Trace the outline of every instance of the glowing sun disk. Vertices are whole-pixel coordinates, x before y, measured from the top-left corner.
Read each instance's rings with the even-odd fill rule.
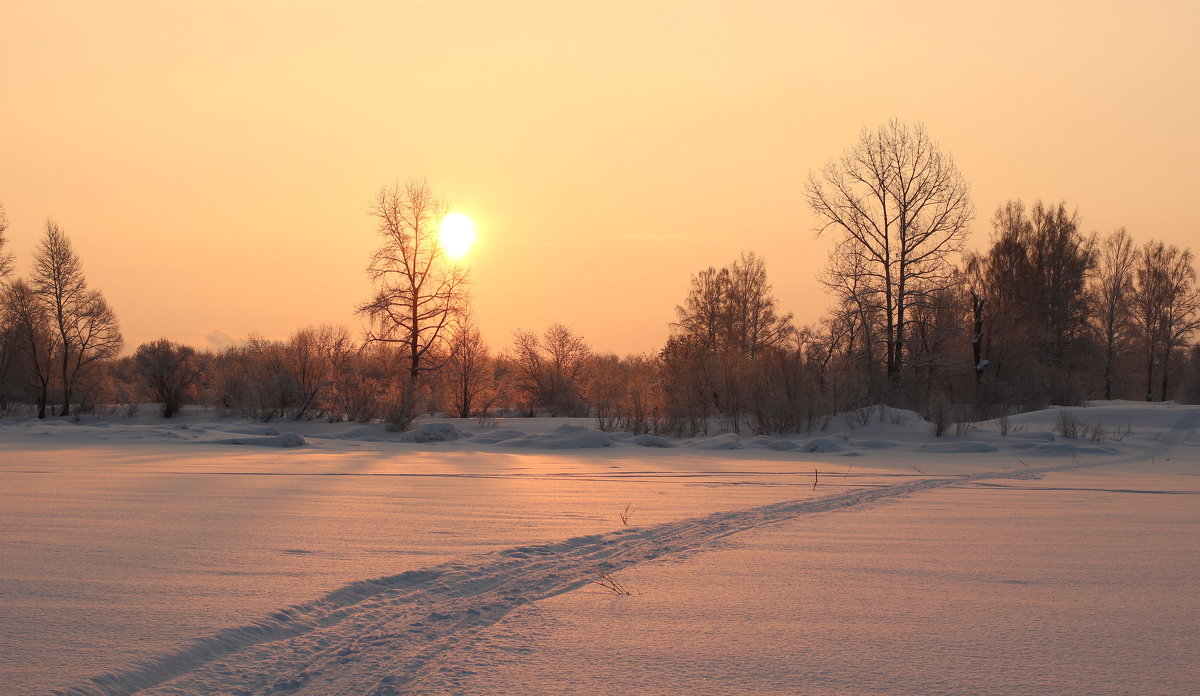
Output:
[[[444,217],[439,228],[439,243],[447,255],[452,259],[456,260],[464,258],[469,252],[476,238],[476,232],[472,220],[465,214],[457,212],[451,212]]]

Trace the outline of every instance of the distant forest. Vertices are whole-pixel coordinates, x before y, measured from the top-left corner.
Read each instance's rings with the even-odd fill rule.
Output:
[[[185,404],[200,404],[218,413],[265,420],[383,421],[400,430],[424,414],[479,418],[540,415],[594,417],[602,429],[692,436],[718,428],[753,433],[798,432],[826,427],[831,415],[883,403],[916,410],[937,425],[1003,416],[1052,404],[1074,406],[1089,398],[1200,402],[1200,345],[1192,342],[1200,323],[1200,299],[1192,251],[1150,239],[1139,243],[1122,228],[1101,235],[1081,231],[1079,213],[1063,202],[1005,202],[992,213],[990,244],[980,253],[965,250],[976,217],[966,181],[923,128],[894,121],[863,134],[842,156],[809,175],[803,194],[817,221],[816,233],[836,241],[821,280],[833,299],[831,310],[816,324],[798,327],[773,296],[764,259],[749,251],[722,267],[700,269],[681,290],[670,337],[657,353],[622,356],[600,352],[565,324],[516,333],[510,345],[486,346],[475,324],[465,271],[444,259],[435,234],[446,207],[422,180],[380,191],[371,205],[382,243],[367,268],[377,292],[356,309],[370,328],[359,335],[339,326],[302,327],[286,340],[251,339],[218,351],[200,350],[163,338],[125,352],[116,315],[100,291],[90,288],[65,231],[49,221],[26,278],[15,277],[12,255],[4,251],[7,221],[0,205],[0,412],[10,415],[136,414],[139,403],[155,402],[169,418]]]

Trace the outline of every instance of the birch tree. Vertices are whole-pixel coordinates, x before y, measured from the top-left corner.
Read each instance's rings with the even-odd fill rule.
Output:
[[[877,312],[882,321],[886,375],[898,384],[905,361],[910,310],[953,282],[949,256],[961,250],[974,214],[967,183],[949,155],[942,153],[921,124],[911,128],[895,119],[874,131],[863,129],[859,141],[849,148],[839,160],[827,163],[820,174],[809,174],[807,200],[818,221],[815,232],[837,234],[837,243],[833,255],[839,268],[854,268],[859,277],[843,279],[862,288],[854,294],[864,306],[864,315]]]
[[[1126,349],[1130,323],[1134,288],[1135,266],[1138,259],[1138,252],[1125,228],[1120,228],[1104,239],[1100,247],[1099,261],[1095,284],[1095,295],[1097,307],[1096,319],[1099,331],[1105,347],[1104,366],[1104,399],[1112,399],[1112,390],[1114,363],[1119,353]]]

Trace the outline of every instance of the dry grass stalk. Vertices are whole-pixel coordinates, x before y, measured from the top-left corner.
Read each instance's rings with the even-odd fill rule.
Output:
[[[627,585],[616,578],[610,573],[600,572],[598,579],[591,581],[596,584],[616,595],[631,595],[632,592]]]

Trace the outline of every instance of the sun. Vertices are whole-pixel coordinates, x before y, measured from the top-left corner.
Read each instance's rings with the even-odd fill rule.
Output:
[[[451,212],[443,217],[439,230],[439,244],[448,256],[454,260],[460,260],[468,254],[476,238],[475,226],[470,218],[466,214],[458,212]]]

